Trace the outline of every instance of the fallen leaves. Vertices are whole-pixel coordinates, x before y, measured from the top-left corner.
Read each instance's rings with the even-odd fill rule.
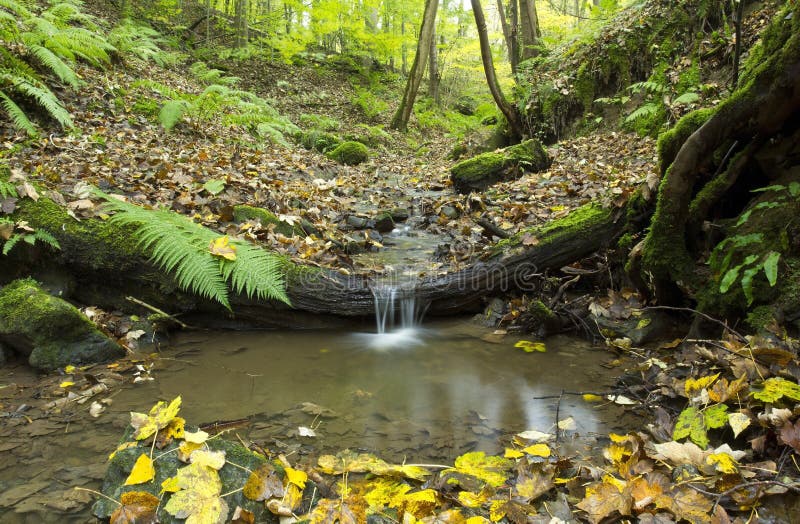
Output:
[[[131,412],[131,425],[135,428],[134,437],[137,440],[143,440],[148,438],[171,423],[176,416],[180,408],[181,398],[179,395],[167,405],[166,402],[160,401],[153,407],[147,415],[141,413]]]

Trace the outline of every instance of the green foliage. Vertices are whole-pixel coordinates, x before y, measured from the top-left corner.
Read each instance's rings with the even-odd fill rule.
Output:
[[[220,238],[220,234],[204,227],[179,214],[166,210],[150,210],[118,200],[95,189],[95,194],[106,201],[105,210],[115,213],[110,220],[120,225],[134,225],[136,229],[134,234],[142,247],[151,253],[152,261],[174,275],[180,287],[201,296],[218,302],[230,310],[229,290],[246,295],[250,298],[276,300],[289,304],[289,300],[285,290],[284,275],[288,262],[282,257],[241,240],[230,240],[236,256],[234,260],[212,255],[210,245]]]
[[[34,230],[27,226],[22,227],[18,224],[15,224],[13,220],[6,218],[0,218],[0,232],[6,230],[10,232],[8,237],[4,242],[1,234],[0,240],[3,244],[1,254],[5,256],[20,242],[23,241],[33,246],[37,242],[43,243],[54,250],[60,250],[59,242],[48,232],[40,229]],[[0,194],[2,194],[2,186],[3,182],[0,180]]]
[[[369,153],[367,148],[363,143],[352,141],[348,141],[341,144],[327,154],[328,157],[342,164],[351,165],[356,165],[365,162],[369,157]]]
[[[0,6],[0,38],[5,44],[0,48],[0,104],[14,126],[32,136],[37,136],[37,130],[25,108],[27,104],[32,104],[43,110],[45,114],[65,128],[73,126],[70,115],[45,81],[45,75],[52,75],[65,85],[76,89],[82,84],[73,68],[75,61],[80,60],[95,66],[103,66],[109,62],[108,53],[114,49],[99,33],[93,18],[81,12],[78,4],[68,0],[53,3],[43,11],[20,0],[3,0]]]
[[[203,83],[210,86],[215,84],[227,86],[232,86],[236,84],[241,80],[239,77],[231,76],[226,76],[222,70],[208,67],[204,62],[199,61],[194,63],[190,67],[190,72],[199,80]]]
[[[365,117],[371,120],[375,119],[388,110],[388,104],[383,100],[374,94],[371,90],[358,86],[354,86],[354,94],[349,98],[352,104],[361,110]]]
[[[299,140],[301,145],[308,150],[315,150],[321,153],[326,153],[338,147],[343,142],[340,138],[333,134],[314,129],[310,131],[301,133]]]
[[[323,131],[331,132],[339,130],[341,126],[341,121],[331,117],[305,113],[300,115],[299,119],[299,123],[304,126]]]
[[[108,42],[123,56],[134,56],[145,61],[151,61],[162,67],[176,64],[180,58],[180,54],[166,51],[161,47],[167,44],[165,39],[155,30],[148,25],[128,19],[125,19],[108,33]]]

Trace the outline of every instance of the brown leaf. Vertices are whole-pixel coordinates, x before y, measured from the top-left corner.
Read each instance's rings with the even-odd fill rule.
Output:
[[[586,497],[576,505],[580,509],[586,512],[590,521],[594,524],[596,524],[615,512],[617,512],[621,515],[630,515],[633,501],[632,497],[627,489],[620,491],[614,484],[603,482],[597,482],[586,488]]]
[[[157,522],[156,515],[156,510],[160,502],[159,498],[147,492],[139,491],[124,492],[121,496],[121,504],[112,514],[110,518],[110,524],[151,524]]]
[[[800,453],[800,418],[794,424],[788,423],[782,427],[779,435],[782,442],[786,445],[790,446]]]
[[[277,474],[273,466],[269,464],[263,464],[251,473],[243,489],[243,493],[249,500],[261,501],[273,498],[282,498],[284,494],[284,487],[282,481]]]

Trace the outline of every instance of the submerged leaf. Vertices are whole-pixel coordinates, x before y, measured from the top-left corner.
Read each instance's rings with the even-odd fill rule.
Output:
[[[513,347],[518,348],[528,353],[535,352],[546,352],[546,347],[544,343],[540,342],[535,342],[524,340],[519,340]]]

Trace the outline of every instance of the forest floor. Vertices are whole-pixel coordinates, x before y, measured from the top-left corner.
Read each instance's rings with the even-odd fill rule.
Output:
[[[22,137],[6,134],[2,143],[16,152],[6,157],[13,172],[47,188],[47,195],[67,206],[78,220],[104,214],[98,203],[87,197],[86,184],[121,192],[137,204],[169,207],[223,233],[248,237],[300,261],[348,272],[380,273],[388,268],[371,258],[354,258],[348,245],[374,252],[390,249],[373,230],[351,226],[350,216],[373,218],[384,210],[405,206],[417,219],[414,226],[438,239],[438,260],[424,271],[446,272],[482,255],[496,240],[475,222],[484,217],[509,234],[554,219],[591,200],[621,206],[635,187],[656,173],[654,141],[614,131],[566,140],[549,148],[554,162],[548,170],[496,185],[481,195],[458,196],[450,189],[448,155],[454,144],[442,131],[414,131],[410,136],[389,132],[371,152],[370,160],[356,167],[340,166],[317,152],[279,146],[248,148],[225,127],[212,121],[188,122],[168,133],[135,108],[154,93],[136,85],[132,71],[116,68],[103,73],[67,103],[80,133],[54,134],[23,145]],[[639,349],[616,339],[613,351],[626,351],[641,362],[625,376],[625,396],[610,399],[630,404],[654,417],[647,433],[610,437],[605,464],[578,468],[549,443],[553,435],[521,434],[510,443],[505,457],[471,457],[456,463],[455,473],[424,485],[433,498],[419,511],[441,513],[440,522],[464,522],[455,516],[460,507],[491,508],[490,520],[533,521],[570,520],[576,508],[593,523],[617,515],[638,515],[643,522],[742,522],[752,517],[791,521],[787,508],[759,508],[765,496],[799,491],[794,451],[800,449],[800,423],[790,424],[792,400],[800,400],[800,391],[782,377],[800,378],[792,340],[745,338],[730,330],[724,340],[681,340]],[[297,123],[303,113],[339,119],[342,132],[366,119],[351,105],[346,75],[326,68],[252,67],[266,77],[244,79],[261,95],[275,100],[279,111]],[[92,391],[100,379],[120,383],[147,376],[148,360],[129,360],[69,376],[77,383],[63,387],[56,376],[3,388],[0,409],[16,435],[30,421],[32,439],[60,396],[68,400],[68,390]],[[288,223],[306,218],[321,234],[307,237],[288,237],[255,223],[237,224],[232,221],[232,206],[242,204],[270,209]],[[644,304],[635,294],[625,291],[594,300],[594,311],[618,318],[634,317]],[[368,472],[370,459],[344,455],[320,468],[331,490],[349,462],[360,462]],[[197,91],[202,87],[178,72],[154,68],[147,76],[176,88]],[[120,316],[89,309],[118,339],[131,344],[130,325]],[[349,493],[346,503],[357,508],[374,486],[366,482]],[[346,514],[344,497],[338,509],[322,503],[322,520]],[[211,191],[205,183],[212,179],[224,182],[223,191]],[[463,474],[486,480],[481,490]],[[550,506],[533,503],[547,492]]]

